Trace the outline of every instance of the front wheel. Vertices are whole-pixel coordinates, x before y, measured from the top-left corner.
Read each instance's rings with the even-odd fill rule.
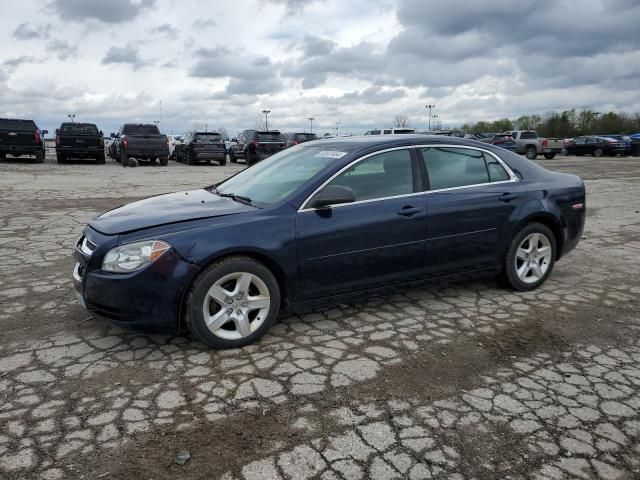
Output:
[[[225,156],[219,161],[219,165],[221,166],[225,166],[227,162],[226,157],[226,153]]]
[[[237,163],[237,160],[233,152],[231,150],[229,153],[229,158],[231,163]]]
[[[549,276],[554,266],[556,255],[556,240],[554,234],[547,226],[537,223],[532,223],[527,225],[516,234],[511,243],[505,259],[503,270],[504,279],[509,286],[516,290],[523,291],[533,290],[542,284]]]
[[[191,333],[199,340],[211,347],[221,349],[241,347],[255,342],[267,332],[277,317],[280,305],[280,290],[274,275],[264,265],[249,257],[233,256],[215,263],[202,272],[194,283],[186,301],[186,322]]]
[[[602,157],[604,153],[603,149],[601,148],[597,148],[593,153],[594,156],[597,157]]]
[[[527,159],[534,160],[537,158],[537,151],[535,147],[531,146],[527,148],[525,154]]]

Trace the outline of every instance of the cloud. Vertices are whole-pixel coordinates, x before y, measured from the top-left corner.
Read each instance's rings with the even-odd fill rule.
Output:
[[[73,45],[66,41],[57,39],[47,45],[46,50],[49,53],[54,54],[61,60],[66,60],[77,56],[79,50],[77,46]]]
[[[171,38],[176,38],[179,34],[180,30],[176,27],[168,23],[164,23],[154,28],[150,32],[164,35]]]
[[[285,5],[287,13],[299,13],[305,9],[309,5],[319,0],[268,0],[268,2],[278,5]]]
[[[22,56],[10,58],[4,61],[3,60],[3,65],[11,68],[15,68],[23,64],[31,63],[35,63],[39,61],[37,57],[29,55],[22,55]]]
[[[211,19],[204,19],[200,18],[193,22],[192,27],[193,27],[200,30],[201,29],[205,29],[212,28],[217,26],[217,22],[215,20]]]
[[[59,16],[62,20],[82,21],[91,19],[110,24],[115,24],[133,21],[143,10],[151,8],[155,5],[155,0],[52,0],[49,5]]]
[[[30,23],[25,22],[19,24],[13,33],[14,37],[20,40],[45,39],[49,37],[51,28],[50,24],[41,25],[33,26]]]
[[[112,64],[128,64],[135,70],[142,68],[144,66],[149,64],[150,62],[143,60],[140,56],[138,48],[130,43],[123,47],[113,46],[109,48],[102,60],[101,63],[105,65]]]

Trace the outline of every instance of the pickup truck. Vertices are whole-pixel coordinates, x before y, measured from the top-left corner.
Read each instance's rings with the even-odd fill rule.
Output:
[[[64,163],[70,158],[93,158],[97,164],[105,164],[105,154],[103,133],[99,130],[95,124],[85,123],[65,122],[57,129],[55,138],[57,163]]]
[[[0,160],[5,160],[7,155],[11,155],[15,157],[26,155],[34,156],[36,163],[43,163],[45,156],[45,147],[43,137],[48,131],[39,129],[33,120],[15,119],[10,119],[0,118]]]
[[[527,158],[532,160],[536,159],[538,155],[543,155],[547,159],[552,159],[564,149],[564,141],[561,139],[548,139],[539,137],[535,131],[529,130],[519,130],[504,133],[510,135],[515,142],[515,152],[521,154],[525,154]]]
[[[168,164],[169,152],[169,147],[167,135],[161,134],[157,126],[152,124],[123,124],[117,133],[111,133],[111,137],[115,139],[114,146],[112,146],[112,150],[115,160],[119,162],[126,167],[132,158],[138,161],[143,160],[148,160],[153,164],[157,158],[160,160],[160,164],[164,166]]]

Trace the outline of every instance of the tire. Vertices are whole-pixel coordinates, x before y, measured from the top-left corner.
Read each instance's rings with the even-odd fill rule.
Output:
[[[35,154],[35,163],[44,163],[44,153],[40,152]]]
[[[196,279],[187,295],[185,307],[185,321],[192,335],[200,341],[215,349],[224,349],[241,347],[255,342],[267,332],[278,316],[280,304],[280,291],[277,280],[269,269],[254,259],[242,256],[233,256],[221,260],[206,268]],[[215,319],[218,323],[215,333],[207,326],[205,319],[205,311]],[[242,288],[239,284],[240,278],[251,285],[246,292],[241,292]],[[217,283],[218,301],[207,294],[215,288]],[[256,302],[256,308],[246,308],[247,302]],[[231,296],[240,289],[241,297]],[[237,316],[234,311],[243,312]],[[248,323],[242,319],[249,319]]]
[[[250,166],[256,163],[257,161],[256,154],[249,151],[245,152],[246,164]]]
[[[0,161],[2,161],[6,160],[6,153],[0,153]]]
[[[96,164],[105,164],[106,161],[105,156],[106,155],[102,154],[96,157]]]
[[[63,154],[59,153],[56,153],[56,160],[58,164],[62,164],[66,162],[66,159]]]
[[[163,166],[167,166],[168,164],[169,158],[167,157],[160,157],[160,165]]]
[[[538,223],[530,223],[516,233],[511,242],[503,266],[502,277],[506,284],[514,290],[523,291],[529,291],[535,289],[545,282],[552,271],[557,253],[557,243],[553,232],[545,225]],[[534,253],[538,249],[547,252],[544,247],[548,247],[548,253],[541,257]],[[531,241],[535,241],[536,246],[533,250]],[[527,257],[527,250],[530,250],[531,257]],[[539,270],[534,269],[537,261]]]
[[[221,166],[225,166],[227,164],[226,155],[226,153],[223,159],[219,161],[219,165]]]
[[[565,148],[563,148],[561,152],[561,155],[566,156],[570,155],[569,154],[568,150]]]
[[[545,153],[544,156],[544,158],[550,160],[554,158],[556,154],[554,153]]]
[[[125,153],[122,152],[121,151],[119,160],[121,164],[123,167],[127,167],[129,159]]]
[[[231,163],[237,163],[237,159],[234,154],[234,153],[230,151],[229,154],[229,158]]]
[[[603,149],[601,148],[596,148],[593,153],[593,156],[598,157],[602,157],[604,153]]]
[[[191,159],[191,155],[189,151],[187,151],[186,156],[186,163],[189,165],[194,165],[194,161]]]
[[[537,151],[535,147],[534,146],[530,146],[526,148],[525,153],[527,159],[534,160],[537,158]]]

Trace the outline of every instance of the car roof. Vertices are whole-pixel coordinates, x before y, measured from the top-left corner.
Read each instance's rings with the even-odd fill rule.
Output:
[[[434,143],[464,145],[474,146],[481,145],[486,145],[479,142],[471,141],[468,139],[462,139],[458,137],[438,135],[416,134],[403,134],[405,135],[391,136],[379,135],[381,136],[364,135],[344,137],[332,137],[305,143],[305,145],[322,145],[339,147],[341,145],[347,145],[352,149],[360,147],[386,147],[418,145]]]

